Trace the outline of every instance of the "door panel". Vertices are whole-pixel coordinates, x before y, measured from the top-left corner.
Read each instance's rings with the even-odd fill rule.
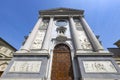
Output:
[[[64,44],[60,44],[56,46],[53,53],[53,60],[52,69],[51,80],[73,80],[73,73],[71,59],[70,51],[69,47]]]

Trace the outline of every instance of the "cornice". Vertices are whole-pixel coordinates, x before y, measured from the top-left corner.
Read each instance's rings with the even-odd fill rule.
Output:
[[[42,10],[39,11],[39,14],[42,15],[83,15],[84,14],[84,10],[80,10],[68,8],[56,8],[56,9]]]
[[[84,17],[84,15],[56,15],[56,14],[55,15],[40,15],[40,17],[39,18],[49,17],[49,18],[52,18],[53,17],[53,18],[56,17],[57,18],[57,17],[61,17],[62,18],[62,17],[65,18],[65,17],[67,18],[68,17],[69,18],[69,17]],[[42,17],[41,17],[42,16]]]

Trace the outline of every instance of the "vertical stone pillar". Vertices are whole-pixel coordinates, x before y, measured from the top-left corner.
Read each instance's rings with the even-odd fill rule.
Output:
[[[80,42],[80,40],[78,38],[78,34],[76,32],[76,27],[74,22],[73,17],[68,18],[70,19],[70,25],[71,23],[70,28],[72,29],[70,29],[72,34],[72,38],[74,42],[76,50],[78,50],[82,49]]]
[[[51,34],[53,26],[53,17],[50,17],[49,25],[48,26],[45,36],[42,48],[44,50],[48,50],[49,48],[49,44],[51,40],[50,41],[51,37]]]
[[[85,17],[80,17],[80,19],[87,34],[89,38],[92,43],[93,47],[94,47],[95,51],[103,51],[104,50],[102,46],[94,34],[90,28],[90,26],[89,26],[84,18]]]
[[[42,21],[42,17],[40,17],[37,22],[32,31],[29,35],[25,43],[21,48],[20,50],[24,52],[29,52],[32,42],[33,41],[36,34],[40,26],[40,24]]]

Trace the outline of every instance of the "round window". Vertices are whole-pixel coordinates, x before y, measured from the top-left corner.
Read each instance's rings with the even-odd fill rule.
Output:
[[[66,26],[67,25],[67,21],[65,20],[57,20],[56,23],[57,26]]]

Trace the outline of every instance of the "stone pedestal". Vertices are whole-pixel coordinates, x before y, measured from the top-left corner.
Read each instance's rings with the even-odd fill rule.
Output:
[[[80,56],[77,58],[78,60],[79,67],[81,76],[81,80],[119,80],[120,78],[120,71],[118,66],[115,62],[111,57],[101,56],[99,54],[99,58],[98,55],[97,55],[93,57],[92,56],[90,57],[86,57]]]
[[[9,65],[2,76],[0,80],[46,80],[47,76],[46,75],[47,66],[48,58],[43,56],[34,54],[34,57],[31,53],[31,56],[30,54],[28,55],[24,55],[24,58],[21,54],[21,57],[20,55],[16,55],[16,57],[12,58],[12,59]]]

